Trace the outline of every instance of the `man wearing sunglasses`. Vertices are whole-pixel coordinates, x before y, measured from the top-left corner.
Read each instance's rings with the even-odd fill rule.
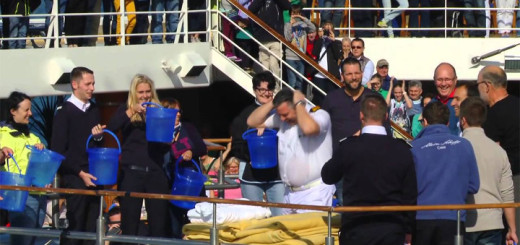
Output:
[[[374,63],[368,58],[364,56],[364,52],[365,48],[364,41],[360,38],[356,38],[352,40],[351,45],[351,50],[352,56],[360,62],[362,73],[363,71],[362,85],[366,85],[367,82],[370,81],[371,76],[374,74]]]

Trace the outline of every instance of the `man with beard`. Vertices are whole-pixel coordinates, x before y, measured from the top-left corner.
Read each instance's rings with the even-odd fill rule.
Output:
[[[378,93],[366,88],[361,85],[363,74],[360,62],[356,58],[350,57],[345,59],[341,68],[341,74],[345,86],[332,91],[326,96],[322,104],[322,108],[330,114],[331,122],[333,153],[339,148],[340,142],[353,135],[359,135],[361,129],[360,112],[361,101],[366,95],[373,94],[379,95]],[[342,180],[336,184],[338,203],[340,206],[342,203]]]
[[[378,94],[373,91],[362,86],[361,83],[363,75],[360,62],[356,59],[351,57],[346,59],[342,65],[341,70],[342,75],[345,86],[332,91],[326,96],[322,104],[322,108],[330,114],[332,124],[333,146],[334,151],[339,145],[340,141],[344,140],[345,138],[359,133],[361,128],[361,122],[359,118],[361,99],[368,94]]]

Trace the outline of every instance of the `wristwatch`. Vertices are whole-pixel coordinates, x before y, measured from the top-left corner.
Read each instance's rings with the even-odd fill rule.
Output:
[[[295,107],[300,104],[304,105],[305,107],[306,103],[306,100],[303,99],[298,101],[294,104],[294,108]]]

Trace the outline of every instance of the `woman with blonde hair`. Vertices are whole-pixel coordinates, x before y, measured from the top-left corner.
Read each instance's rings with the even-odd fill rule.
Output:
[[[106,127],[114,132],[121,131],[122,137],[121,144],[122,150],[120,162],[120,172],[118,182],[118,191],[169,194],[168,180],[162,168],[163,157],[169,150],[169,144],[162,143],[148,142],[146,138],[146,107],[141,104],[145,102],[159,102],[153,81],[147,75],[137,74],[132,80],[126,104],[119,107]],[[168,200],[146,199],[145,204],[148,216],[149,235],[155,237],[165,237],[169,236],[168,219]],[[120,201],[121,211],[121,227],[123,235],[137,235],[143,199],[138,198],[122,197]]]

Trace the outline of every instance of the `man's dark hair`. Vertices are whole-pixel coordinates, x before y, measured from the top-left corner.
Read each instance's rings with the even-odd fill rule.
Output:
[[[356,58],[352,57],[347,57],[341,64],[341,74],[345,73],[344,72],[344,68],[345,70],[344,66],[348,64],[351,65],[357,64],[359,67],[362,72],[362,70],[361,63]]]
[[[371,94],[364,96],[364,97],[361,102],[361,108],[360,110],[363,114],[366,119],[383,123],[383,120],[384,122],[387,111],[387,105],[385,101],[381,95],[377,94]]]
[[[467,91],[467,97],[479,97],[480,95],[478,90],[478,86],[475,82],[469,81],[458,81],[456,88],[465,87]]]
[[[291,7],[291,12],[290,12],[291,14],[296,13],[301,13],[302,9],[302,8],[301,4],[292,4]]]
[[[121,210],[119,206],[115,206],[111,208],[108,212],[108,217],[110,217],[114,215],[120,214],[121,212]]]
[[[365,45],[364,40],[358,37],[354,38],[351,42],[351,44],[356,41],[361,42],[363,47],[365,47]]]
[[[285,88],[283,89],[277,93],[273,100],[273,106],[276,108],[282,104],[282,103],[287,102],[292,106],[293,104],[293,99],[294,93],[291,89],[287,88]]]
[[[422,96],[421,103],[421,107],[425,108],[423,107],[425,107],[424,100],[425,98],[429,98],[431,99],[435,98],[435,94],[431,93],[432,92],[428,92],[426,93]]]
[[[263,82],[267,82],[268,84],[268,89],[273,90],[274,90],[276,83],[275,79],[271,72],[269,71],[263,71],[258,73],[257,73],[253,76],[252,81],[253,85],[253,89],[255,89],[259,87],[262,81]]]
[[[79,82],[82,78],[83,74],[87,73],[93,75],[94,73],[93,71],[85,67],[74,67],[70,74],[70,81],[77,81]]]
[[[478,97],[468,97],[461,103],[460,108],[460,119],[464,118],[469,126],[474,127],[480,127],[485,121],[487,117],[487,106],[485,102],[481,98],[477,96]]]
[[[427,120],[429,126],[430,125],[437,124],[448,125],[450,113],[448,107],[442,103],[438,101],[433,101],[424,107],[423,112],[423,118]]]

